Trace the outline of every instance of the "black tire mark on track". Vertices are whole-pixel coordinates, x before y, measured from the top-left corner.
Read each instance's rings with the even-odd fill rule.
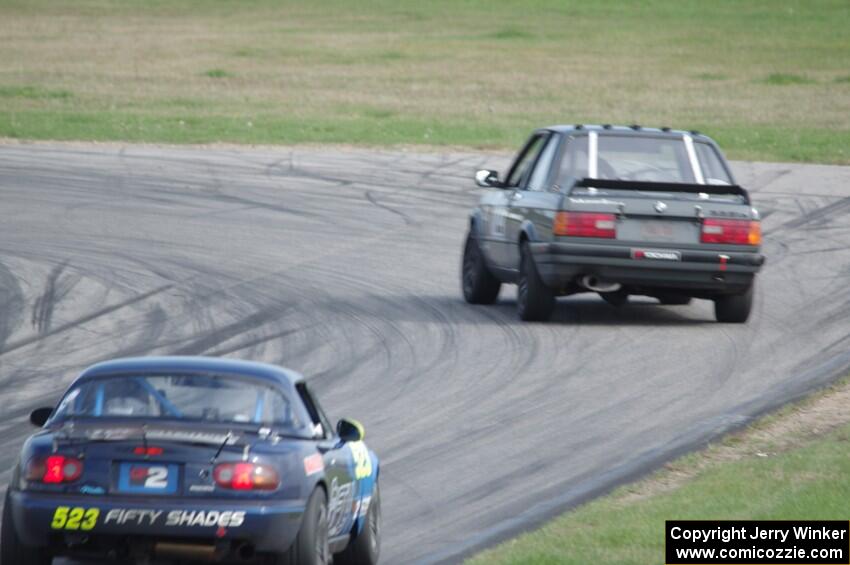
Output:
[[[7,340],[15,330],[21,323],[23,317],[24,307],[24,297],[23,292],[16,276],[8,269],[4,263],[0,262],[0,351],[2,351]]]
[[[365,196],[368,201],[375,206],[401,217],[407,226],[417,225],[417,223],[413,218],[404,212],[401,211],[386,204],[379,202],[370,190],[365,191]]]
[[[54,308],[57,303],[62,300],[79,280],[79,278],[67,284],[59,285],[60,278],[69,262],[66,260],[53,268],[47,278],[43,292],[36,300],[33,306],[31,321],[33,326],[39,334],[44,335],[49,331],[51,325]]]
[[[96,311],[56,327],[48,331],[43,334],[19,340],[8,345],[0,351],[0,357],[38,341],[46,337],[55,335],[68,330],[73,329],[102,316],[109,314],[126,307],[135,304],[172,288],[173,284],[168,284],[102,309]]]

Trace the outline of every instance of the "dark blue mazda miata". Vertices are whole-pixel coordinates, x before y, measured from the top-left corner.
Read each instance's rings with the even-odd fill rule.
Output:
[[[380,540],[379,464],[376,455],[363,444],[363,428],[357,421],[342,419],[334,429],[300,375],[272,365],[201,357],[163,357],[116,360],[99,364],[84,371],[67,390],[56,407],[34,410],[30,421],[43,428],[26,441],[5,498],[0,545],[0,563],[46,565],[57,555],[112,557],[125,560],[171,559],[280,564],[377,563]]]

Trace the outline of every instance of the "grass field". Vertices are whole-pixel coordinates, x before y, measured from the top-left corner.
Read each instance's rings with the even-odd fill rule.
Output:
[[[285,0],[144,0],[0,0],[0,136],[13,138],[152,141],[177,142],[414,144],[514,147],[532,127],[550,123],[636,123],[698,129],[715,136],[734,158],[850,163],[850,5],[844,0],[726,0],[560,1],[436,0],[429,2],[386,0],[301,2]]]
[[[613,494],[590,503],[549,523],[541,529],[505,543],[470,560],[467,565],[514,564],[521,565],[576,564],[640,565],[663,562],[665,520],[693,519],[698,520],[729,519],[847,520],[850,495],[850,415],[846,408],[850,398],[850,380],[846,380],[827,393],[768,417],[751,428],[726,438],[719,444],[674,462],[647,480],[621,488]]]

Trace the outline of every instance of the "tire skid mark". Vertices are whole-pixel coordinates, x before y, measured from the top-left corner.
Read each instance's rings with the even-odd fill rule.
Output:
[[[54,267],[50,272],[47,278],[43,292],[36,300],[33,306],[31,322],[36,331],[41,335],[46,334],[49,330],[51,325],[54,308],[57,303],[62,300],[79,280],[79,277],[67,284],[59,285],[59,279],[68,264],[67,260]]]
[[[223,326],[204,332],[201,336],[194,339],[187,344],[173,350],[171,355],[200,355],[239,335],[252,330],[272,320],[276,319],[292,308],[288,303],[270,306]]]
[[[170,289],[175,285],[171,284],[167,284],[123,301],[60,325],[41,334],[18,340],[5,346],[0,352],[0,357],[43,339],[78,327],[93,320],[145,300]]]
[[[371,204],[401,217],[407,226],[417,225],[417,222],[409,215],[402,211],[380,202],[376,199],[371,190],[366,190],[364,194],[366,198]]]
[[[809,212],[802,211],[800,216],[785,222],[766,231],[765,234],[772,234],[776,232],[780,232],[784,233],[801,228],[820,227],[829,222],[831,216],[840,216],[850,212],[850,196],[839,199],[832,203]],[[812,227],[811,224],[817,224]]]
[[[21,325],[24,309],[24,295],[17,277],[12,272],[3,262],[0,262],[0,351],[2,351],[7,340],[17,328]]]
[[[0,426],[8,462],[28,431],[22,404],[54,401],[63,378],[94,358],[178,351],[245,357],[280,363],[306,373],[332,414],[362,416],[384,463],[387,521],[386,562],[426,560],[435,553],[452,557],[466,539],[482,539],[518,504],[528,508],[574,486],[599,485],[614,469],[646,453],[661,454],[671,442],[693,441],[676,430],[708,429],[728,421],[727,411],[791,380],[787,367],[810,354],[793,349],[795,331],[809,333],[813,347],[842,348],[841,317],[826,324],[824,318],[850,301],[842,286],[850,273],[839,249],[848,232],[812,220],[803,230],[770,234],[764,293],[758,293],[754,320],[748,327],[723,327],[720,337],[703,301],[684,309],[638,304],[617,311],[596,299],[561,300],[552,324],[520,324],[510,291],[493,307],[469,307],[458,298],[457,266],[465,213],[482,191],[471,183],[472,166],[505,160],[500,156],[422,155],[399,152],[293,150],[288,152],[206,149],[156,149],[128,146],[117,158],[92,149],[83,160],[56,149],[44,167],[32,167],[31,149],[15,151],[14,165],[0,163],[0,183],[15,201],[49,208],[40,230],[29,228],[28,239],[0,226],[0,246],[45,270],[71,257],[74,273],[103,284],[105,294],[169,283],[173,290],[126,312],[60,335],[37,356],[23,348],[3,357],[4,376],[27,392],[13,404],[21,425]],[[839,195],[792,194],[790,199],[768,189],[756,193],[777,214],[770,221],[796,219]],[[47,222],[68,206],[76,210],[67,237]],[[765,185],[785,187],[792,177],[754,167]],[[263,212],[265,202],[287,208],[290,202],[315,217]],[[398,220],[399,212],[428,226],[427,236]],[[738,346],[731,361],[714,363],[717,352],[731,353],[730,342]],[[684,355],[667,340],[684,339],[693,351]],[[114,161],[127,179],[123,188],[115,189]],[[528,489],[527,462],[534,461],[533,484],[553,486]],[[760,359],[781,359],[775,370],[763,371]],[[805,249],[822,249],[815,261],[804,262]],[[830,302],[808,300],[826,289],[832,293]],[[457,470],[486,471],[474,481]],[[803,275],[818,284],[795,287]],[[830,239],[810,235],[829,227]],[[377,204],[396,209],[389,216]],[[669,358],[685,366],[675,371]],[[416,484],[404,484],[416,472]]]

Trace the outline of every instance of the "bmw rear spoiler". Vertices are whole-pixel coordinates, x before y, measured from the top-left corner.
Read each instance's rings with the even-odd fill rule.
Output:
[[[589,178],[584,178],[576,182],[575,187],[582,187],[602,189],[631,190],[653,192],[672,192],[721,195],[737,195],[742,197],[746,204],[750,204],[749,194],[746,189],[738,185],[724,185],[656,182],[617,180]]]

